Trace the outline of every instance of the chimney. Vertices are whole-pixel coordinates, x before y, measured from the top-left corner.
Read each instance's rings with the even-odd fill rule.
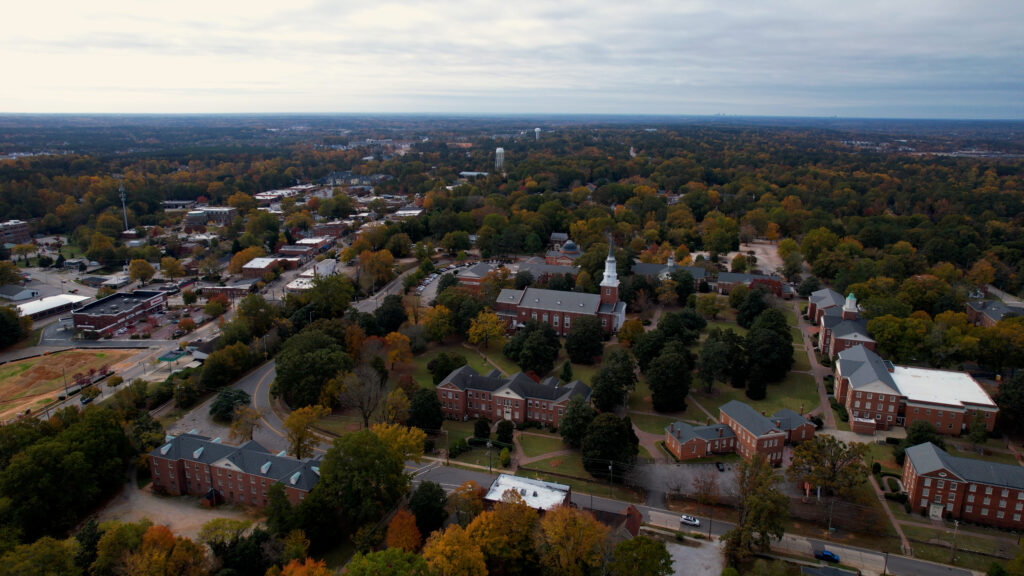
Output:
[[[724,429],[721,427],[719,427],[718,430],[718,436],[721,437],[722,437],[724,433]]]
[[[670,430],[671,432],[675,432],[675,428],[674,423],[671,423],[670,426]]]

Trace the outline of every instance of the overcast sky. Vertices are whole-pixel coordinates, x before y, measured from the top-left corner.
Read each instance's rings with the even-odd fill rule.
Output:
[[[840,1],[698,0],[516,0],[490,3],[471,0],[371,1],[341,0],[31,0],[8,3],[0,19],[0,62],[5,70],[0,88],[0,112],[207,113],[238,112],[390,112],[492,114],[562,113],[775,115],[934,118],[1024,118],[1024,0],[846,0]]]

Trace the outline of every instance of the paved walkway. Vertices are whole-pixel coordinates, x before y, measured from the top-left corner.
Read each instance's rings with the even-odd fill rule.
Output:
[[[900,525],[893,514],[884,497],[884,492],[877,484],[873,475],[868,478],[870,484],[874,490],[880,505],[887,515],[891,524],[897,533],[900,539],[902,548],[905,553],[912,549],[909,541],[904,534]]]
[[[828,397],[823,378],[833,373],[830,369],[819,364],[813,345],[815,335],[811,332],[812,326],[802,319],[800,308],[801,300],[794,300],[792,304],[793,310],[797,318],[797,323],[803,337],[803,347],[808,357],[811,368],[810,372],[803,372],[812,376],[817,386],[820,404],[817,410],[811,410],[812,413],[819,413],[824,423],[824,428],[829,429],[837,428],[834,415]]]
[[[471,345],[463,341],[462,345],[463,347],[480,355],[483,360],[501,373],[505,376],[509,375],[497,364],[490,359],[486,354],[479,350],[479,348]]]

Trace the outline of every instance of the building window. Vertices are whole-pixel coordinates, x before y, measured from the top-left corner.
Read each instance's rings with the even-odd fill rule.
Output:
[[[945,484],[945,481],[943,480],[938,480],[937,483],[936,487],[940,489],[944,488]]]
[[[930,492],[930,489],[926,488],[924,488],[922,492],[922,496],[925,497],[929,496]]]
[[[981,511],[981,515],[986,516],[988,515],[989,511],[987,508],[982,508]]]
[[[1004,517],[1004,512],[1002,511],[998,511],[997,514],[997,518],[999,519],[1003,519]]]
[[[1009,490],[1004,488],[1001,493],[1001,497],[1004,498],[1008,497],[1009,495]]]
[[[991,499],[986,497],[986,498],[983,499],[983,504],[987,506],[988,504],[989,506]]]
[[[860,401],[855,401],[854,407],[856,408],[860,408]]]
[[[973,511],[973,506],[968,505],[968,506],[965,507],[965,512],[968,513],[972,513]]]
[[[605,295],[610,295],[610,288],[605,288]]]
[[[991,495],[993,493],[993,489],[991,486],[987,486],[985,490],[985,494],[987,495]]]
[[[866,398],[869,400],[873,399],[872,398],[872,393],[867,393]]]
[[[924,486],[931,486],[931,478],[925,478],[924,482]]]
[[[564,319],[564,324],[565,328],[569,328],[570,326],[570,317],[566,316]]]

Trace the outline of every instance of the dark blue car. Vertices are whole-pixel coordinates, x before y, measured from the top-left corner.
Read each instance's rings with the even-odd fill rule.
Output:
[[[815,551],[814,555],[816,559],[823,560],[833,563],[839,563],[840,561],[838,555],[830,551],[822,549],[824,550]]]

